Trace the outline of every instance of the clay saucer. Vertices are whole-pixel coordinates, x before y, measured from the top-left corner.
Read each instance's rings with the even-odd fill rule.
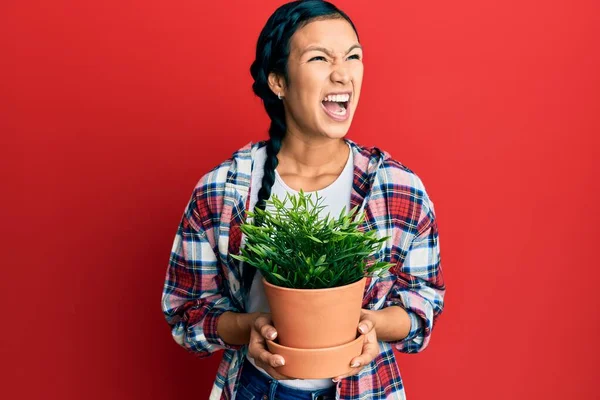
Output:
[[[319,379],[332,378],[346,373],[351,370],[350,363],[353,358],[361,354],[364,340],[364,335],[360,335],[354,340],[345,344],[333,347],[314,349],[302,349],[283,346],[271,340],[267,340],[267,344],[268,348],[271,353],[281,355],[285,361],[285,365],[277,368],[278,372],[289,377],[303,379]]]

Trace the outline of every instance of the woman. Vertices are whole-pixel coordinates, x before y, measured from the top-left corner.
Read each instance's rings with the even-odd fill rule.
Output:
[[[345,138],[358,103],[363,75],[362,50],[355,27],[347,15],[327,1],[293,1],[278,8],[267,22],[260,35],[251,72],[254,79],[253,90],[263,101],[271,122],[268,141],[247,144],[200,179],[186,207],[174,241],[163,293],[162,308],[176,342],[199,357],[206,357],[221,349],[225,349],[210,399],[359,399],[405,399],[403,384],[393,353],[393,347],[402,352],[420,352],[428,345],[434,324],[443,309],[445,289],[440,262],[438,234],[433,205],[417,175],[377,147],[365,148]],[[331,379],[311,380],[294,380],[280,374],[277,368],[286,362],[281,356],[268,352],[264,341],[277,335],[271,322],[260,277],[252,267],[238,263],[229,254],[239,254],[243,239],[239,227],[249,209],[263,207],[273,193],[282,198],[301,189],[308,193],[318,191],[326,207],[322,212],[337,216],[344,205],[348,211],[357,205],[367,213],[368,226],[391,238],[377,257],[396,264],[388,274],[370,281],[365,291],[362,315],[357,329],[366,335],[366,342],[361,355],[352,360],[350,374]]]

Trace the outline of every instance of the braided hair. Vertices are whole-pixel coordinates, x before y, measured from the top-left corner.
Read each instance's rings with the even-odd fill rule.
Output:
[[[301,0],[287,3],[279,7],[268,19],[258,38],[256,49],[256,57],[250,68],[250,72],[254,80],[252,87],[254,93],[261,98],[266,111],[271,120],[269,131],[269,139],[266,144],[266,158],[261,188],[258,193],[258,200],[254,208],[265,209],[266,201],[271,197],[271,190],[275,180],[275,170],[278,165],[277,155],[281,148],[287,129],[283,102],[273,92],[269,86],[268,77],[270,73],[274,72],[284,78],[285,84],[289,85],[289,80],[287,64],[290,51],[290,41],[295,32],[309,23],[317,20],[336,19],[344,19],[349,22],[358,37],[358,33],[353,23],[347,15],[330,2],[321,0]],[[247,264],[244,269],[243,280],[244,287],[249,289],[256,270]],[[256,218],[254,222],[257,225],[263,222]]]

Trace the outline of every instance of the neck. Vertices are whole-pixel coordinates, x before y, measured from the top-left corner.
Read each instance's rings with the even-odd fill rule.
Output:
[[[278,166],[278,170],[283,170],[303,176],[317,176],[331,171],[335,171],[339,172],[348,159],[350,149],[343,138],[337,139],[332,139],[324,137],[316,139],[314,138],[308,138],[294,134],[288,131],[283,141],[281,149],[278,155],[281,169]]]

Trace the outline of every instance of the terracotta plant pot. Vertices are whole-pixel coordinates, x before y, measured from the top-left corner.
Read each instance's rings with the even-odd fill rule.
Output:
[[[350,363],[353,358],[361,354],[364,340],[364,335],[360,335],[354,340],[348,343],[339,346],[321,349],[298,349],[282,346],[272,341],[267,341],[268,348],[271,353],[282,355],[286,362],[285,366],[277,367],[277,371],[282,374],[293,378],[306,379],[320,379],[331,378],[345,374],[351,370]]]
[[[366,278],[348,285],[324,289],[294,289],[281,287],[270,284],[263,278],[265,292],[271,311],[273,323],[278,333],[277,341],[282,346],[298,349],[322,349],[345,345],[356,340]]]

